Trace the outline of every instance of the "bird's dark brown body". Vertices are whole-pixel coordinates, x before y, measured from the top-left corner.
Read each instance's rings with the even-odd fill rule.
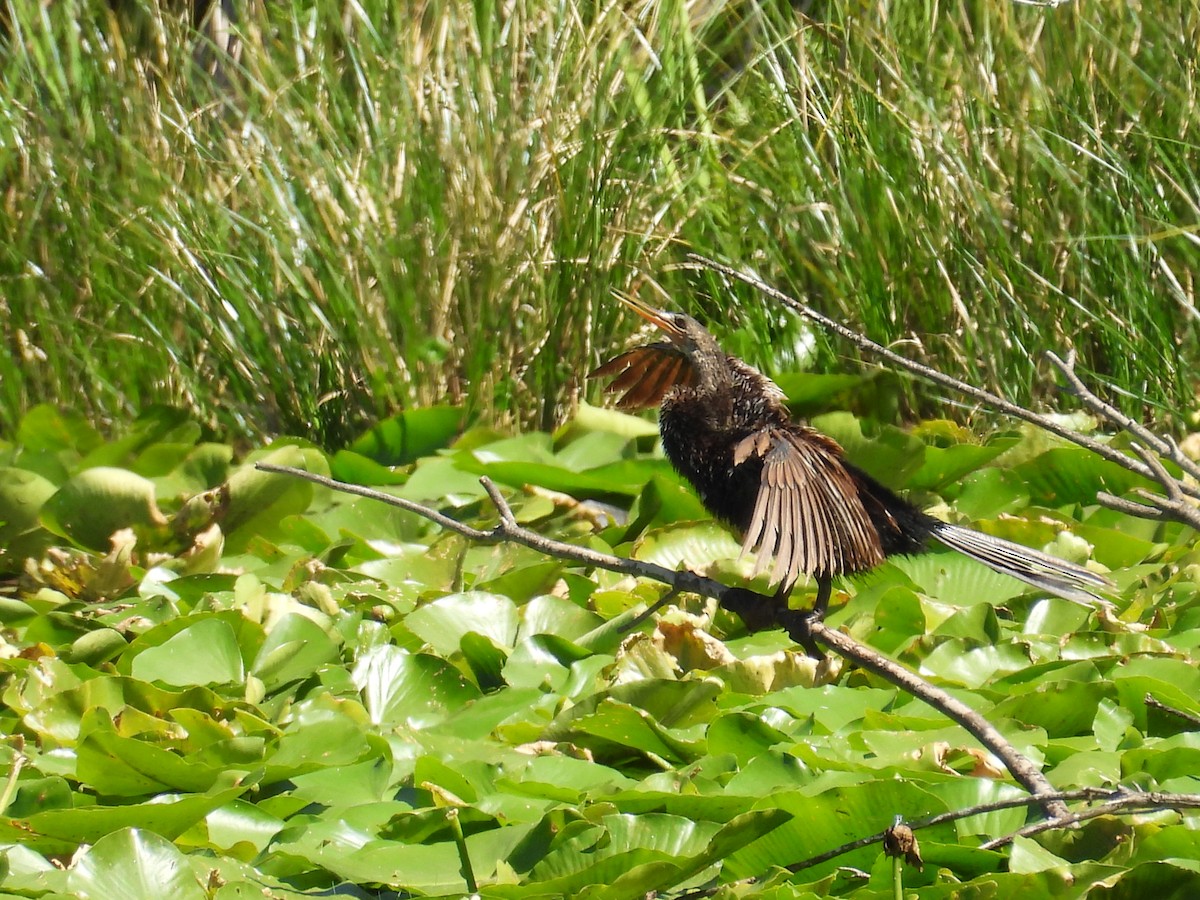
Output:
[[[814,429],[792,422],[775,386],[756,371],[736,358],[726,357],[732,376],[731,389],[710,397],[695,388],[681,388],[661,403],[660,428],[664,452],[675,468],[693,485],[708,510],[743,534],[749,531],[762,480],[764,458],[753,454],[736,463],[735,448],[756,433],[774,429],[791,436],[803,451],[819,458],[835,472],[842,472],[874,527],[882,555],[915,553],[921,551],[935,521],[846,461],[838,444]],[[848,574],[872,565],[855,566],[854,560],[874,558],[870,552],[851,557],[843,566],[811,572],[816,576]]]
[[[618,404],[629,409],[660,404],[660,431],[665,455],[696,491],[707,509],[742,534],[744,552],[757,548],[756,573],[769,570],[782,598],[801,575],[812,575],[818,584],[817,611],[822,612],[834,577],[874,568],[888,555],[921,552],[932,538],[1001,571],[1081,603],[1100,601],[1088,588],[1107,586],[1107,580],[1083,568],[1028,548],[932,518],[849,463],[838,443],[806,425],[791,420],[779,387],[749,365],[723,352],[711,334],[694,319],[627,301],[629,306],[664,331],[670,341],[637,348],[602,364],[592,375],[614,377],[608,389],[623,392]]]

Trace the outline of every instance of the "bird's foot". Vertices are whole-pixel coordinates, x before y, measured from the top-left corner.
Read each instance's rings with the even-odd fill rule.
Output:
[[[792,610],[788,608],[786,594],[765,595],[743,588],[728,588],[719,599],[722,607],[738,615],[749,631],[754,632],[781,626],[795,642],[801,645],[810,656],[821,660],[825,656],[812,637],[811,625],[823,618],[824,608],[810,610]]]
[[[784,608],[778,611],[776,615],[776,621],[787,633],[791,639],[804,648],[805,652],[810,656],[819,660],[825,659],[825,654],[818,646],[813,636],[812,625],[821,621],[822,617],[817,610],[793,610]]]

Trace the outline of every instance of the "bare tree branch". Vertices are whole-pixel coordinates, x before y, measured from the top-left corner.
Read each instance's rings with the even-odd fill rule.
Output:
[[[670,586],[675,591],[685,591],[716,599],[735,611],[753,614],[755,607],[747,604],[747,597],[757,598],[760,607],[775,603],[772,598],[733,588],[686,570],[674,571],[652,563],[609,555],[544,537],[519,525],[502,494],[487,477],[480,479],[499,515],[499,522],[487,531],[467,526],[431,508],[366,487],[345,483],[296,468],[260,462],[255,465],[260,470],[302,478],[330,489],[355,494],[412,512],[479,543],[513,542],[554,557],[629,575],[648,578]],[[1054,797],[1055,789],[1032,761],[1021,754],[990,722],[945,691],[939,689],[906,668],[844,634],[821,623],[805,623],[808,636],[936,708],[964,728],[1005,765],[1015,780],[1029,791],[1051,818],[1069,813],[1066,807]],[[766,620],[758,619],[747,627],[762,627]]]
[[[1015,832],[981,844],[980,849],[993,849],[1010,844],[1017,836],[1026,837],[1056,829],[1071,827],[1089,819],[1105,815],[1141,810],[1170,809],[1174,810],[1191,809],[1200,809],[1200,795],[1162,792],[1148,792],[1119,789],[1111,793],[1111,798],[1100,805],[1070,812],[1064,815],[1029,824]]]
[[[837,334],[854,345],[920,377],[978,401],[1009,415],[1024,420],[1090,451],[1134,473],[1161,484],[1169,495],[1163,497],[1143,491],[1137,492],[1146,502],[1141,504],[1103,494],[1099,498],[1103,504],[1131,515],[1155,519],[1172,519],[1200,530],[1200,513],[1188,498],[1200,499],[1200,467],[1186,456],[1173,439],[1156,435],[1095,395],[1074,372],[1073,353],[1065,360],[1050,352],[1046,357],[1063,376],[1071,390],[1085,407],[1130,434],[1144,446],[1179,466],[1193,481],[1182,481],[1170,475],[1156,457],[1152,463],[1147,455],[1137,459],[1106,443],[1073,431],[1054,419],[1028,410],[1004,398],[907,358],[850,329],[750,274],[692,252],[688,257],[695,264],[746,284],[804,317]]]
[[[935,687],[913,672],[856,641],[844,633],[831,629],[823,623],[817,621],[809,626],[813,638],[843,656],[877,673],[887,680],[932,706],[962,726],[997,756],[1017,781],[1027,788],[1035,799],[1046,797],[1043,807],[1049,816],[1062,815],[1067,808],[1051,797],[1056,791],[1036,765],[1013,747],[987,719],[950,694]]]

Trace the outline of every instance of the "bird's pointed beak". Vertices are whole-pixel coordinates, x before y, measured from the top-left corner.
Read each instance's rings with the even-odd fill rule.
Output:
[[[673,340],[683,339],[683,331],[669,319],[666,316],[664,312],[652,307],[638,299],[627,295],[617,295],[620,302],[625,306],[643,318],[657,327]]]

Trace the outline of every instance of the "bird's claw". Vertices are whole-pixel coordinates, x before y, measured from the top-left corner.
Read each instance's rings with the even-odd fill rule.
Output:
[[[823,619],[824,609],[819,607],[812,610],[792,610],[787,607],[785,598],[762,594],[743,588],[728,588],[721,596],[719,601],[722,607],[738,615],[749,631],[755,632],[778,626],[783,628],[792,640],[801,645],[809,655],[819,659],[825,655],[818,647],[813,639],[811,625]]]

